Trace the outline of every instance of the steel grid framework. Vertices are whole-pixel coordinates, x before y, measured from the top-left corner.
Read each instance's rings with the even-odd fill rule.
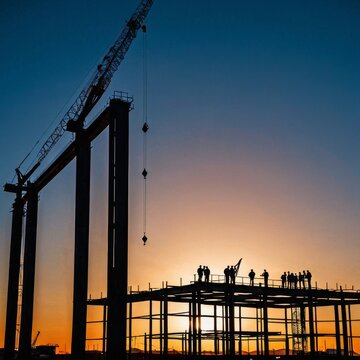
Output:
[[[270,356],[276,353],[270,347],[271,343],[283,344],[284,356],[307,356],[313,358],[320,354],[319,338],[332,338],[335,344],[332,355],[339,357],[354,356],[354,339],[360,339],[360,333],[353,332],[353,324],[360,319],[352,319],[352,312],[354,305],[360,311],[360,291],[309,289],[292,289],[277,287],[271,287],[218,283],[194,282],[183,286],[168,286],[158,289],[150,289],[146,291],[130,291],[127,298],[128,308],[128,353],[134,357],[133,340],[139,338],[143,345],[141,350],[150,358],[167,357],[175,353],[169,349],[169,342],[179,341],[177,356],[189,357],[211,355],[231,357],[242,355],[249,355],[251,343],[252,356]],[[178,317],[186,318],[186,328],[179,331],[168,331]],[[108,302],[106,298],[89,300],[88,305],[103,306],[105,316]],[[318,316],[318,310],[326,308],[331,316],[331,320],[321,320]],[[137,303],[148,309],[148,313],[139,315],[133,310]],[[136,321],[142,321],[142,328],[146,329],[145,333],[133,333]],[[320,326],[322,322],[331,323],[332,331],[322,332]],[[175,304],[183,306],[182,310],[168,310]],[[207,330],[202,330],[202,324],[206,320]],[[101,322],[106,325],[106,316]],[[276,310],[277,316],[271,315]],[[209,330],[209,323],[214,325]],[[296,311],[296,320],[293,316]],[[107,338],[103,338],[104,344]]]

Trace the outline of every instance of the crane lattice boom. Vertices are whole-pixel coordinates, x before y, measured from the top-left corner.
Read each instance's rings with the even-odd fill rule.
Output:
[[[75,131],[82,128],[85,118],[89,113],[101,97],[109,85],[115,72],[124,58],[132,42],[143,23],[154,1],[155,0],[142,0],[118,38],[108,52],[103,58],[102,62],[97,67],[97,69],[90,82],[90,84],[86,89],[82,90],[70,108],[65,114],[58,125],[41,148],[36,158],[37,162],[34,167],[38,167],[43,160],[55,145],[66,130]]]

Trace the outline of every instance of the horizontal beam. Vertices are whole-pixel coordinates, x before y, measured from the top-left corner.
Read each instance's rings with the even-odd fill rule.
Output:
[[[75,158],[76,154],[76,139],[59,155],[39,177],[32,183],[31,189],[37,192],[39,192],[52,180]],[[111,116],[111,103],[85,130],[84,136],[88,141],[92,141],[108,126]],[[21,199],[26,202],[28,198],[28,193],[26,192]],[[121,101],[116,99],[112,101]]]

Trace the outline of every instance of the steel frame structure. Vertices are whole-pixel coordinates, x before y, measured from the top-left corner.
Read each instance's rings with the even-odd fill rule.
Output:
[[[76,158],[75,232],[74,277],[72,335],[72,359],[85,360],[85,354],[88,284],[89,222],[90,200],[90,181],[91,143],[105,128],[109,127],[109,145],[108,250],[108,287],[107,291],[108,301],[107,328],[107,360],[113,360],[126,356],[126,305],[127,285],[128,199],[129,124],[129,113],[132,101],[125,93],[119,93],[121,98],[113,98],[106,109],[85,129],[78,131],[75,139],[60,155],[36,180],[21,187],[8,187],[8,191],[17,193],[13,207],[11,237],[7,305],[4,354],[6,360],[16,359],[15,346],[17,318],[19,277],[23,236],[22,229],[25,207],[26,209],[26,228],[24,241],[22,297],[19,348],[19,358],[23,360],[31,359],[31,341],[33,314],[36,256],[36,247],[38,208],[38,199],[40,191],[60,173],[72,160]],[[119,343],[118,338],[124,338],[124,341]]]
[[[360,333],[353,333],[352,325],[360,320],[351,318],[352,307],[357,306],[360,310],[360,291],[354,291],[311,289],[290,289],[278,287],[271,287],[218,283],[195,282],[183,286],[168,286],[158,289],[150,289],[146,291],[130,291],[127,297],[128,309],[128,356],[136,358],[131,345],[134,338],[140,338],[143,344],[143,351],[148,358],[166,358],[174,354],[169,349],[169,341],[179,341],[181,350],[176,357],[188,357],[192,358],[209,354],[209,351],[203,351],[203,342],[212,343],[211,354],[228,358],[247,356],[246,345],[253,344],[256,352],[255,356],[267,358],[273,354],[270,348],[272,342],[283,343],[286,356],[316,358],[320,353],[318,340],[325,337],[335,339],[337,357],[354,356],[353,340],[360,339]],[[317,313],[320,308],[329,308],[334,318],[325,322],[331,322],[335,332],[322,333],[317,326],[323,321],[318,318]],[[178,331],[169,331],[169,328],[174,328],[171,323],[178,317],[186,318],[187,323],[186,328]],[[88,300],[88,304],[94,306],[103,306],[105,315],[109,303],[107,298]],[[144,333],[132,334],[136,321],[148,322],[142,327],[148,330]],[[143,304],[148,310],[147,314],[134,314],[133,308],[136,304]],[[212,329],[203,330],[201,323],[208,318],[213,325]],[[186,309],[182,311],[168,311],[173,304],[181,304]],[[284,315],[275,317],[270,314],[275,309]],[[253,326],[249,328],[245,323],[251,321]],[[255,315],[249,316],[248,311],[253,311]],[[99,322],[106,324],[106,317]],[[212,308],[211,314],[204,310]],[[294,310],[297,318],[294,324]]]

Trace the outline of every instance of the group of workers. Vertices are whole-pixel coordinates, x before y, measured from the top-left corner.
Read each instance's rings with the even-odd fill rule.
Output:
[[[208,283],[209,282],[210,274],[210,270],[207,265],[206,267],[204,264],[203,268],[201,264],[197,270],[198,278],[199,283],[200,281],[201,283],[204,276],[204,281]]]
[[[305,289],[307,284],[308,289],[311,289],[311,281],[312,275],[309,270],[297,273],[284,272],[281,276],[281,283],[282,288],[297,289]],[[235,266],[228,266],[224,269],[225,281],[226,284],[235,284],[236,274],[237,272]],[[209,282],[210,274],[210,270],[208,266],[203,266],[201,264],[197,270],[198,280],[200,282],[204,280],[207,284]],[[261,275],[264,279],[264,286],[268,287],[269,274],[265,268],[264,271]],[[255,275],[256,275],[253,269],[251,269],[248,275],[250,280],[250,286],[254,286]]]
[[[306,288],[305,281],[307,282],[308,288],[309,289],[311,289],[311,281],[312,275],[310,271],[308,269],[306,273],[304,269],[303,272],[296,273],[284,272],[281,276],[282,288],[292,288],[297,289],[297,288],[301,289],[305,289]]]

